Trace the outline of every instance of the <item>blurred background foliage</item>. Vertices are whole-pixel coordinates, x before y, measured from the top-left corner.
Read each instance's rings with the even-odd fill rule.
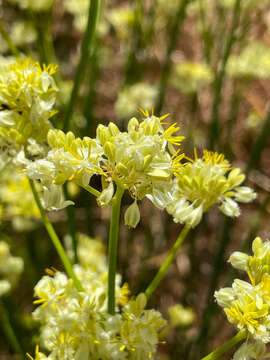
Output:
[[[213,296],[214,290],[231,282],[233,274],[226,262],[229,254],[236,249],[249,250],[255,234],[267,238],[269,233],[270,189],[269,139],[270,129],[270,0],[148,0],[102,1],[96,36],[92,40],[91,52],[86,55],[85,67],[77,98],[72,109],[67,109],[79,62],[90,0],[0,0],[0,68],[18,55],[32,58],[46,64],[52,62],[60,66],[55,78],[59,90],[58,114],[53,117],[54,127],[73,130],[77,136],[95,136],[96,124],[113,121],[122,129],[132,116],[140,117],[138,107],[151,110],[153,104],[157,116],[169,112],[171,120],[180,124],[182,133],[186,136],[184,151],[192,158],[194,146],[200,154],[204,148],[221,152],[234,164],[244,169],[247,176],[246,182],[258,192],[258,197],[254,203],[243,208],[241,217],[234,221],[213,210],[189,236],[176,260],[149,305],[159,309],[169,321],[169,327],[165,330],[166,344],[160,344],[160,359],[198,359],[233,334],[233,329],[215,303]],[[31,319],[33,287],[43,274],[46,267],[62,268],[40,220],[27,182],[18,175],[5,173],[0,179],[0,238],[9,244],[13,255],[24,259],[24,271],[16,288],[2,297],[0,309],[2,332],[0,338],[0,360],[15,358],[10,323],[19,335],[19,346],[23,352],[31,352],[37,342],[38,325]],[[121,226],[118,270],[129,284],[133,294],[146,289],[181,229],[165,212],[160,212],[144,199],[141,213],[142,221],[133,232]],[[69,210],[68,219],[65,211],[53,212],[49,215],[60,237],[68,247],[67,233],[79,231],[107,242],[109,215],[108,211],[97,207],[93,200],[72,183],[65,190],[71,199],[76,199],[76,207]],[[131,203],[126,195],[123,205]],[[66,122],[67,111],[72,117]]]

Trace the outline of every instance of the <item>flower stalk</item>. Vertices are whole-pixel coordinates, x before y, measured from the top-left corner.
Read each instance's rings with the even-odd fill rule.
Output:
[[[219,359],[222,355],[228,351],[234,346],[243,340],[246,339],[247,335],[247,334],[245,330],[240,330],[236,335],[222,345],[217,348],[212,352],[206,356],[201,359],[202,360],[214,360]]]
[[[88,64],[89,58],[91,55],[91,50],[94,44],[95,33],[98,17],[99,16],[100,0],[91,0],[89,8],[88,19],[86,31],[82,42],[81,55],[75,76],[74,83],[72,90],[70,99],[67,108],[64,119],[63,128],[64,131],[67,131],[69,128],[70,119],[71,119],[74,107],[78,97],[80,84],[82,80],[86,70]]]
[[[35,200],[40,212],[42,219],[50,238],[52,241],[63,264],[67,273],[69,276],[73,281],[75,286],[78,291],[84,291],[84,290],[79,280],[75,274],[73,270],[72,266],[62,245],[49,219],[42,205],[38,194],[35,187],[33,180],[29,179],[30,186]]]
[[[118,186],[116,192],[112,200],[112,207],[110,227],[109,236],[108,272],[108,312],[113,315],[115,312],[115,283],[117,260],[118,239],[119,235],[119,222],[120,216],[121,200],[125,190]]]
[[[151,296],[159,284],[166,274],[167,271],[170,265],[176,257],[177,253],[186,237],[191,228],[188,224],[186,224],[180,233],[175,243],[171,249],[167,257],[153,280],[148,287],[145,292],[145,294],[148,300]]]

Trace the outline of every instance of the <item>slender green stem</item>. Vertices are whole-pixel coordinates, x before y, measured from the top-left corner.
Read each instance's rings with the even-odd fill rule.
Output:
[[[74,272],[71,264],[59,239],[46,213],[42,205],[38,194],[35,187],[33,180],[29,179],[30,186],[35,200],[40,212],[42,219],[50,238],[52,241],[63,264],[67,273],[69,276],[73,281],[75,286],[78,291],[84,291],[80,281],[79,280],[76,276]]]
[[[71,237],[72,241],[72,246],[74,254],[74,262],[77,263],[78,263],[77,244],[77,226],[75,218],[75,212],[73,207],[69,206],[67,208],[66,206],[66,211],[68,219],[68,224]],[[69,194],[67,186],[67,184],[66,182],[63,186],[63,190],[64,194],[66,200],[69,200]]]
[[[270,132],[270,107],[262,127],[252,147],[245,171],[246,175],[247,176],[253,168],[259,167],[260,163],[261,155],[265,145],[268,140]]]
[[[6,41],[11,52],[15,57],[19,56],[19,52],[16,46],[13,42],[9,35],[6,31],[1,20],[0,21],[0,33]]]
[[[0,303],[0,312],[1,324],[2,328],[7,340],[15,353],[21,358],[19,359],[24,359],[24,352],[22,348],[14,330],[10,321],[9,315],[7,310],[5,308],[4,304],[1,300]]]
[[[163,263],[155,277],[148,287],[145,292],[145,294],[148,300],[151,296],[161,281],[164,277],[168,269],[168,268],[175,258],[178,251],[186,237],[190,229],[190,226],[186,224],[180,233],[176,241],[170,251],[167,257]]]
[[[156,106],[156,111],[158,115],[161,112],[163,105],[165,97],[165,93],[167,85],[169,78],[172,62],[171,58],[174,50],[176,46],[179,32],[182,24],[185,18],[187,5],[191,0],[184,0],[179,3],[178,10],[176,14],[174,23],[171,29],[169,36],[169,43],[167,51],[167,54],[164,66],[162,71],[159,88],[159,95]]]
[[[234,346],[243,340],[246,339],[247,335],[246,331],[245,330],[241,330],[233,337],[225,343],[206,356],[201,359],[202,360],[214,360],[219,359],[222,355],[228,351]]]
[[[115,312],[115,283],[117,260],[118,241],[119,231],[119,223],[120,215],[121,201],[124,191],[121,187],[117,186],[116,192],[112,200],[112,208],[110,225],[109,238],[109,243],[108,266],[108,312],[113,315]]]
[[[91,0],[89,8],[87,26],[82,43],[81,50],[81,55],[75,76],[74,83],[72,90],[71,95],[64,118],[63,129],[66,132],[69,128],[70,119],[71,119],[74,107],[78,97],[80,85],[85,73],[91,52],[94,42],[95,33],[99,12],[100,0]]]
[[[232,50],[234,44],[236,40],[235,34],[238,28],[239,21],[240,17],[240,8],[241,0],[236,0],[234,6],[232,23],[229,32],[221,64],[220,69],[217,74],[214,85],[214,99],[211,118],[209,129],[209,149],[214,149],[215,143],[218,142],[219,136],[219,106],[221,102],[222,94],[222,89],[226,73],[226,69],[228,60]]]
[[[96,197],[99,197],[101,193],[100,192],[89,185],[85,186],[82,186],[84,189]]]

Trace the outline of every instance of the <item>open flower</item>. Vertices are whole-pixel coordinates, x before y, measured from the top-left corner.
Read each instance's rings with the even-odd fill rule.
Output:
[[[0,79],[0,144],[3,152],[9,150],[10,156],[13,157],[22,149],[27,150],[27,152],[35,155],[43,150],[45,144],[48,131],[51,126],[49,119],[57,112],[53,108],[57,90],[54,80],[52,76],[55,72],[57,67],[54,65],[43,66],[43,68],[36,62],[32,62],[32,59],[23,60],[19,59],[8,65],[5,71],[1,72]]]
[[[173,171],[171,160],[171,151],[175,152],[173,145],[179,146],[184,137],[174,135],[180,128],[174,124],[165,130],[163,127],[162,118],[151,115],[147,112],[143,112],[146,117],[140,122],[134,117],[128,122],[128,132],[121,132],[115,124],[111,123],[106,127],[100,124],[97,129],[97,139],[102,146],[104,151],[101,163],[102,170],[107,174],[106,181],[108,183],[113,182],[122,188],[128,190],[132,198],[140,200],[144,197],[148,197],[157,207],[164,208],[171,199],[171,194],[170,194]]]
[[[239,279],[235,279],[231,288],[224,288],[215,292],[215,296],[219,305],[223,307],[229,321],[234,324],[240,329],[245,329],[248,333],[250,338],[266,343],[270,342],[270,272],[269,270],[270,260],[269,254],[270,244],[269,240],[263,244],[260,238],[256,238],[253,242],[253,246],[254,256],[248,256],[239,252],[233,253],[229,260],[233,266],[247,272],[251,283]]]
[[[232,169],[229,163],[222,154],[210,152],[205,150],[202,158],[198,158],[196,152],[194,161],[192,160],[182,165],[175,164],[176,168],[175,172],[176,178],[174,182],[173,201],[167,207],[168,212],[173,215],[175,222],[181,222],[189,224],[193,227],[197,225],[200,221],[204,212],[208,211],[214,204],[220,204],[219,209],[226,215],[232,217],[236,217],[240,215],[240,210],[237,203],[240,202],[246,203],[251,201],[257,196],[251,188],[244,186],[240,186],[246,177],[241,172],[239,168]]]

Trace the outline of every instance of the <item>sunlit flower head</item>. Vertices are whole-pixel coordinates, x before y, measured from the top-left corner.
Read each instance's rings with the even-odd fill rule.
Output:
[[[173,173],[171,157],[171,153],[175,153],[174,146],[179,146],[184,137],[175,134],[179,131],[179,126],[173,124],[166,129],[162,126],[164,117],[159,118],[144,111],[143,111],[145,118],[140,123],[136,118],[132,118],[127,125],[127,132],[121,132],[115,124],[111,123],[106,127],[100,124],[97,129],[97,138],[103,148],[104,154],[100,165],[107,176],[105,180],[109,186],[104,191],[109,192],[106,198],[107,204],[114,192],[109,190],[112,182],[113,182],[122,188],[128,190],[130,194],[135,200],[139,200],[146,196],[159,208],[163,208],[171,198],[170,193],[171,181]]]
[[[173,194],[173,201],[167,207],[167,211],[173,215],[175,222],[181,222],[186,223],[193,227],[197,225],[200,221],[204,212],[208,211],[214,204],[219,204],[219,209],[226,215],[232,217],[236,217],[240,215],[240,210],[237,203],[240,202],[246,203],[252,201],[257,195],[248,187],[244,186],[240,186],[246,177],[241,172],[239,168],[232,169],[229,163],[224,157],[224,155],[207,151],[205,150],[202,158],[198,158],[196,150],[195,153],[195,159],[180,165],[175,160],[176,173],[175,184]]]
[[[262,243],[261,238],[256,238],[253,243],[252,247],[254,252],[253,256],[238,252],[233,253],[229,260],[234,267],[246,271],[251,283],[239,279],[235,279],[231,288],[224,288],[215,292],[215,296],[219,305],[223,307],[229,321],[237,326],[238,328],[247,330],[249,337],[266,343],[270,341],[270,301],[270,281],[269,260],[270,248],[269,241]]]
[[[50,65],[41,67],[38,62],[33,62],[29,59],[25,60],[18,59],[9,65],[5,72],[1,72],[0,79],[0,145],[3,151],[9,151],[10,156],[13,156],[23,148],[29,153],[36,155],[41,152],[46,141],[47,133],[51,125],[49,120],[56,112],[53,107],[57,90],[53,77],[52,77],[56,70],[56,65]]]

